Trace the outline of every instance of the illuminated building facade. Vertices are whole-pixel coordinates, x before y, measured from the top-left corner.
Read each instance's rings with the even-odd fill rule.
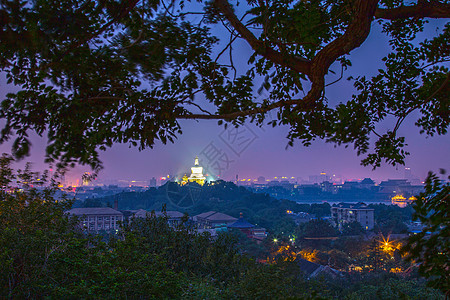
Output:
[[[194,165],[195,166],[191,167],[191,174],[189,178],[188,179],[189,182],[195,182],[199,184],[199,185],[203,185],[204,184],[206,179],[203,174],[203,166],[202,168],[199,164],[198,156],[197,158],[196,156]]]
[[[96,232],[104,230],[107,231],[115,231],[119,229],[120,224],[124,219],[122,212],[108,207],[96,207],[92,208],[75,208],[70,210],[66,212],[70,215],[78,216],[80,222],[79,225],[82,229],[91,232]]]
[[[183,176],[181,181],[179,183],[180,185],[184,185],[188,183],[189,181],[189,179],[187,175],[185,173],[184,176]]]
[[[344,224],[356,221],[361,224],[364,229],[369,230],[373,229],[374,225],[374,209],[369,208],[366,204],[361,202],[356,204],[350,203],[340,203],[331,207],[331,211],[332,217],[339,228]]]
[[[414,196],[412,196],[407,199],[401,195],[397,195],[391,198],[391,200],[392,204],[396,205],[402,208],[403,208],[410,204],[414,201],[417,200]]]

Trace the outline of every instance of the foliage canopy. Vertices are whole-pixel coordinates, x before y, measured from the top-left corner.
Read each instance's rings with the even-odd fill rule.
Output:
[[[403,249],[410,261],[416,261],[419,265],[419,270],[421,274],[429,279],[429,284],[435,288],[438,288],[448,296],[450,295],[450,212],[449,200],[450,196],[450,185],[448,181],[446,182],[441,181],[438,176],[430,172],[426,180],[425,192],[420,195],[413,205],[415,211],[412,218],[419,221],[425,226],[422,231],[410,237],[407,244]]]
[[[244,236],[223,235],[214,240],[208,235],[197,234],[184,225],[170,229],[166,218],[156,218],[154,214],[144,219],[131,219],[115,234],[100,236],[91,235],[81,230],[79,221],[65,213],[72,203],[62,197],[55,199],[57,188],[44,188],[47,177],[31,172],[29,168],[16,172],[11,168],[12,156],[2,155],[0,162],[0,298],[81,298],[104,297],[108,298],[231,299],[251,299],[266,298],[289,299],[328,299],[333,298],[364,299],[425,299],[442,299],[442,294],[435,290],[424,287],[423,281],[416,278],[403,278],[393,274],[378,274],[371,272],[355,276],[348,273],[344,279],[336,278],[305,279],[296,261],[291,261],[293,246],[286,247],[280,238],[279,243],[291,256],[286,257],[282,252],[276,251],[277,264],[262,264],[239,252],[243,249],[236,242],[249,239]],[[340,249],[317,253],[317,260],[339,268],[349,263],[348,250],[361,251],[359,241],[347,239]],[[362,265],[373,265],[382,261],[373,259],[381,256],[379,244],[375,243],[371,256],[363,255]],[[320,226],[328,229],[327,223],[313,222],[302,229]],[[266,238],[266,243],[277,249],[278,244]],[[433,269],[437,261],[430,256],[432,264]],[[442,219],[442,213],[433,215]],[[380,264],[379,269],[387,267]],[[384,260],[390,266],[390,260]]]
[[[258,124],[289,125],[288,145],[299,139],[305,146],[318,138],[337,144],[353,144],[359,155],[366,155],[361,163],[377,167],[384,160],[392,164],[403,163],[406,155],[405,139],[397,134],[398,128],[407,116],[418,110],[416,125],[427,135],[446,134],[449,122],[449,74],[448,70],[450,27],[448,23],[429,39],[419,40],[418,36],[429,18],[450,18],[450,5],[448,1],[420,0],[414,3],[398,0],[348,0],[344,1],[314,0],[284,0],[233,2],[222,0],[188,2],[159,0],[87,1],[79,0],[63,1],[45,0],[29,1],[1,0],[0,5],[0,68],[6,75],[8,83],[17,87],[19,91],[8,94],[2,102],[0,116],[6,120],[0,142],[14,138],[13,153],[19,158],[29,153],[28,133],[48,134],[47,156],[49,161],[58,161],[62,167],[76,162],[99,168],[98,151],[119,143],[128,143],[141,149],[153,146],[156,140],[166,143],[182,133],[179,119],[211,119],[237,126],[247,120]],[[373,79],[360,76],[352,79],[357,91],[350,99],[343,99],[339,105],[327,100],[327,86],[340,79],[351,64],[349,53],[365,42],[375,21],[379,23],[390,44],[390,52],[383,60],[384,66]],[[245,70],[237,70],[232,57],[243,50],[235,44],[239,39],[243,41],[252,49]],[[380,132],[379,123],[393,118],[395,125],[385,132]],[[225,28],[229,35],[213,35],[219,25]],[[266,115],[271,111],[276,112],[276,119],[269,121]]]

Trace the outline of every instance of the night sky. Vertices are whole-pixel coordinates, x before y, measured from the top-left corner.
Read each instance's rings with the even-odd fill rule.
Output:
[[[206,152],[211,157],[214,152],[216,158],[220,157],[221,179],[233,180],[238,173],[239,178],[255,178],[262,175],[268,179],[278,176],[294,177],[307,179],[309,175],[317,175],[321,172],[343,176],[348,179],[360,179],[368,177],[378,180],[389,178],[404,178],[404,166],[391,167],[386,164],[374,171],[369,167],[361,167],[360,160],[364,157],[358,157],[350,145],[347,149],[318,141],[309,147],[303,147],[299,141],[291,148],[286,149],[288,128],[284,127],[273,128],[269,127],[258,128],[250,124],[238,132],[218,126],[216,121],[181,121],[183,133],[174,144],[163,145],[158,142],[153,149],[147,149],[141,152],[126,145],[118,145],[100,154],[105,168],[99,173],[99,179],[147,180],[153,177],[159,177],[167,175],[188,172],[197,154],[206,165]],[[411,154],[406,160],[406,166],[411,168],[412,173],[423,180],[429,170],[436,172],[441,168],[450,169],[450,141],[448,136],[427,137],[419,134],[419,128],[414,126],[415,117],[411,115],[406,119],[398,134],[406,137],[407,149]],[[378,25],[374,24],[370,37],[362,46],[351,53],[352,67],[345,73],[342,81],[327,88],[327,96],[331,104],[349,99],[353,92],[353,85],[344,79],[349,76],[365,75],[370,76],[382,67],[381,59],[388,51],[387,38],[381,34]],[[49,167],[43,164],[45,139],[32,136],[33,145],[30,156],[25,160],[34,162],[34,169],[41,170]],[[241,53],[235,55],[235,65],[246,66],[247,54],[250,53],[248,46],[243,43],[238,49]],[[84,171],[90,171],[88,166],[80,166],[71,171],[66,177],[69,182],[79,178]],[[15,89],[6,85],[5,77],[0,75],[0,97]],[[435,27],[446,23],[441,21],[428,26],[422,37],[430,36]],[[0,152],[10,152],[10,142],[0,146]],[[385,122],[386,129],[393,126],[393,122]],[[336,77],[329,77],[328,82],[333,81]]]

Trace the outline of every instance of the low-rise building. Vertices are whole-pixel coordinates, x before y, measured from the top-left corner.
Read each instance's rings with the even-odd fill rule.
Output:
[[[92,208],[74,208],[66,212],[67,213],[78,217],[80,221],[80,227],[90,232],[96,232],[104,230],[109,231],[118,230],[121,222],[123,222],[124,218],[122,212],[109,207],[94,207]]]
[[[297,225],[308,222],[315,218],[315,216],[305,212],[299,212],[295,213],[289,210],[288,209],[287,213],[293,220],[296,224]]]
[[[340,203],[331,207],[332,218],[339,228],[344,224],[349,223],[355,221],[359,222],[364,229],[369,230],[373,229],[374,225],[374,209],[369,208],[365,203],[359,202],[361,203]]]
[[[263,240],[267,237],[267,233],[265,229],[266,228],[258,227],[250,223],[243,217],[243,213],[240,213],[240,217],[237,221],[233,223],[228,225],[229,230],[230,229],[235,229],[239,230],[245,234],[249,238],[256,240],[257,242],[261,242]]]
[[[164,212],[153,212],[154,216],[157,217],[163,217],[167,219],[167,222],[169,226],[174,228],[178,226],[182,223],[182,219],[184,215],[183,213],[176,211],[166,211]],[[147,211],[142,209],[138,209],[140,210],[132,211],[132,217],[139,218],[145,218],[151,216],[152,216],[152,212]]]
[[[197,215],[193,217],[193,221],[196,223],[198,228],[203,229],[208,229],[215,228],[224,224],[227,225],[231,224],[237,221],[237,218],[218,212],[212,211],[211,211]]]
[[[336,279],[343,276],[341,272],[328,266],[321,265],[313,262],[311,262],[302,258],[297,257],[296,261],[301,271],[302,271],[306,278],[310,279],[311,278],[320,277],[324,276]]]

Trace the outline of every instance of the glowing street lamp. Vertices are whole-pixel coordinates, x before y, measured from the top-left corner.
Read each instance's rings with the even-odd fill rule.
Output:
[[[390,234],[386,239],[382,234],[382,241],[380,241],[380,247],[383,251],[384,252],[391,255],[395,248],[393,247],[393,243],[389,240],[390,238]]]

